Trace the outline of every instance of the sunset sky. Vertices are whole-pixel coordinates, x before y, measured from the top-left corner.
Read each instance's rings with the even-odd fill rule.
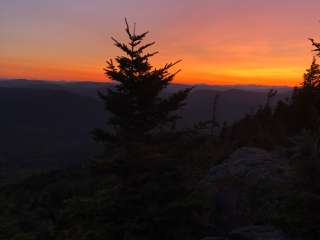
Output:
[[[152,59],[152,63],[157,66],[174,60],[183,59],[179,66],[183,70],[174,81],[182,83],[233,84],[290,85],[296,85],[301,80],[303,72],[311,62],[313,52],[308,38],[320,39],[320,0],[315,0],[117,0],[0,0],[0,78],[19,78],[61,80],[89,80],[106,81],[102,70],[106,59],[117,56],[120,52],[112,45],[111,36],[125,41],[124,20],[126,16],[131,23],[136,22],[138,31],[150,30],[148,41],[157,41],[152,50],[159,50],[160,54]]]

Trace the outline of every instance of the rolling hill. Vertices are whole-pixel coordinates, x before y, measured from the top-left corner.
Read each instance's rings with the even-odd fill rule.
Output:
[[[0,177],[15,176],[15,179],[20,179],[16,174],[23,176],[29,171],[66,167],[92,158],[99,152],[96,144],[92,141],[90,133],[93,128],[104,126],[107,115],[104,111],[102,102],[97,97],[97,92],[112,86],[108,83],[80,82],[59,82],[19,80],[1,80],[0,85],[0,109],[1,113],[0,128],[0,142],[1,146],[0,155]],[[212,106],[215,95],[219,94],[220,98],[217,110],[217,117],[220,122],[226,121],[230,123],[239,119],[247,113],[254,111],[258,105],[266,103],[266,91],[259,90],[255,91],[239,89],[224,89],[223,87],[197,86],[188,99],[187,104],[181,112],[182,118],[178,124],[183,127],[191,127],[195,122],[209,120],[212,114]],[[186,87],[186,85],[174,85],[166,90],[169,93]],[[289,92],[283,91],[276,97],[275,101],[287,97]]]

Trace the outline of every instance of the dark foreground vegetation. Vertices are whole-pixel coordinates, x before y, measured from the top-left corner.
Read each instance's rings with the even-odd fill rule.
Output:
[[[95,158],[54,170],[33,175],[18,183],[1,184],[0,201],[0,239],[24,240],[61,239],[82,240],[169,239],[233,239],[320,239],[320,68],[315,58],[304,76],[303,82],[291,95],[276,102],[277,92],[272,90],[267,94],[265,103],[238,121],[220,124],[216,120],[216,108],[224,103],[215,102],[210,121],[199,122],[191,128],[177,127],[180,110],[184,107],[193,89],[188,88],[162,94],[177,74],[168,72],[177,62],[154,70],[148,61],[155,53],[144,53],[152,44],[140,45],[147,33],[139,34],[132,32],[127,23],[126,30],[130,41],[126,45],[114,39],[115,45],[126,54],[106,63],[106,75],[119,84],[98,93],[109,115],[106,128],[102,127],[100,120],[104,121],[104,116],[95,116],[88,110],[82,118],[97,118],[92,135],[102,149],[102,153],[93,147],[89,148],[87,143],[74,143],[74,152],[83,153],[78,156],[88,156],[84,148],[91,150]],[[65,131],[80,136],[87,127],[69,123]],[[312,41],[316,54],[320,53],[320,45]],[[77,155],[70,155],[72,163]],[[69,102],[71,108],[82,107],[73,105]],[[62,131],[60,138],[64,139]]]

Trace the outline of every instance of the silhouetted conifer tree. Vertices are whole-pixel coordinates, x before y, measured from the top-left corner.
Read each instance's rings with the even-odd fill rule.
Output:
[[[320,67],[318,63],[316,62],[316,58],[313,58],[312,64],[311,64],[310,68],[306,70],[306,72],[304,75],[304,80],[302,84],[303,87],[306,88],[310,88],[319,87],[320,81]]]
[[[293,116],[292,123],[294,123],[293,128],[294,132],[298,132],[304,129],[316,129],[319,123],[320,113],[320,84],[319,86],[320,78],[320,67],[317,63],[315,58],[314,58],[310,67],[304,75],[304,79],[301,84],[302,88],[295,88],[292,97],[292,104],[291,104]]]
[[[108,120],[109,130],[98,129],[94,131],[95,139],[106,144],[112,144],[127,143],[133,141],[145,141],[167,127],[173,127],[179,116],[174,112],[184,105],[191,88],[176,92],[164,98],[161,94],[164,89],[168,86],[178,72],[172,73],[168,71],[180,61],[167,64],[160,68],[153,68],[149,61],[151,57],[159,52],[146,53],[145,51],[150,47],[156,43],[154,42],[148,43],[144,45],[142,43],[148,32],[137,34],[134,29],[132,32],[126,19],[126,32],[129,39],[129,43],[123,43],[113,38],[115,46],[124,52],[124,56],[119,56],[112,60],[107,61],[107,66],[105,69],[105,73],[108,78],[117,83],[116,87],[108,89],[105,93],[99,92],[100,98],[104,101],[106,110],[112,114]]]

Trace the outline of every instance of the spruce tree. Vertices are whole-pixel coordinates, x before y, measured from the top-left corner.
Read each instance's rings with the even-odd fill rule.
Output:
[[[127,44],[112,38],[115,46],[121,50],[124,54],[108,61],[105,69],[105,76],[116,83],[115,87],[109,89],[105,92],[99,92],[99,96],[104,102],[106,111],[111,113],[108,123],[108,129],[97,129],[94,131],[95,139],[100,142],[107,144],[117,144],[126,143],[134,141],[144,141],[149,140],[164,129],[174,126],[176,121],[179,117],[175,112],[184,105],[191,88],[179,91],[165,97],[163,95],[163,90],[171,83],[175,76],[179,71],[172,73],[168,71],[180,61],[173,62],[159,68],[152,67],[149,59],[159,52],[146,52],[147,49],[155,44],[155,42],[141,44],[149,32],[137,34],[135,30],[131,30],[126,19],[125,21],[126,26],[125,30],[129,40]]]
[[[303,88],[315,88],[320,86],[320,67],[315,58],[314,57],[311,65],[309,69],[307,69],[305,74],[304,75],[304,80],[302,84]]]
[[[293,118],[292,122],[295,123],[293,128],[295,133],[299,130],[306,129],[317,129],[320,119],[320,67],[317,63],[314,57],[310,68],[306,70],[303,81],[300,88],[295,88],[291,98],[291,108],[293,112]]]

